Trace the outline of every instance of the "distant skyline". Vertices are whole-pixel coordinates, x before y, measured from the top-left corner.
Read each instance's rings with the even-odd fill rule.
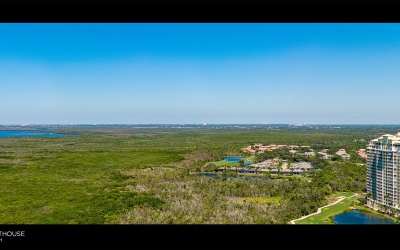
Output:
[[[400,110],[397,106],[400,71],[400,24],[375,23],[209,23],[55,23],[0,23],[0,124],[247,124],[400,124]]]

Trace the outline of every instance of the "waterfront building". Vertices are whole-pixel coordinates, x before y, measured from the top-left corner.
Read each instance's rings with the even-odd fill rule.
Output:
[[[400,164],[399,160],[400,154],[400,132],[395,135],[386,134],[376,139],[371,140],[367,148],[367,204],[371,207],[381,209],[385,207],[388,208],[400,209],[399,199],[400,193],[400,183],[399,176]]]

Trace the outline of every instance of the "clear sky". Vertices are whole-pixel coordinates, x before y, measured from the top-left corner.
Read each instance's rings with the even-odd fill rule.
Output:
[[[0,23],[0,124],[143,124],[152,123],[175,124],[261,123],[322,124],[400,124],[400,24],[358,23],[324,23],[258,23],[158,23],[95,23],[91,24],[43,23],[12,24]]]

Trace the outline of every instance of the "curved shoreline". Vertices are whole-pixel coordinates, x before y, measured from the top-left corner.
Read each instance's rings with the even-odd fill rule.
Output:
[[[292,220],[288,223],[291,224],[295,224],[295,221],[304,219],[305,218],[321,213],[322,209],[336,204],[344,200],[344,199],[353,197],[357,195],[358,194],[354,194],[354,195],[347,197],[343,196],[337,197],[340,198],[336,201],[332,203],[322,207],[318,208],[317,212],[307,215],[300,217],[302,218]]]

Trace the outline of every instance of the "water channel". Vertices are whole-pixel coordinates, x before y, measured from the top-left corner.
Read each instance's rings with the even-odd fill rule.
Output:
[[[35,136],[48,137],[56,137],[71,136],[75,136],[73,135],[64,134],[48,133],[38,132],[31,130],[23,131],[25,130],[14,130],[16,131],[10,130],[0,130],[0,138],[15,137],[31,137]]]

